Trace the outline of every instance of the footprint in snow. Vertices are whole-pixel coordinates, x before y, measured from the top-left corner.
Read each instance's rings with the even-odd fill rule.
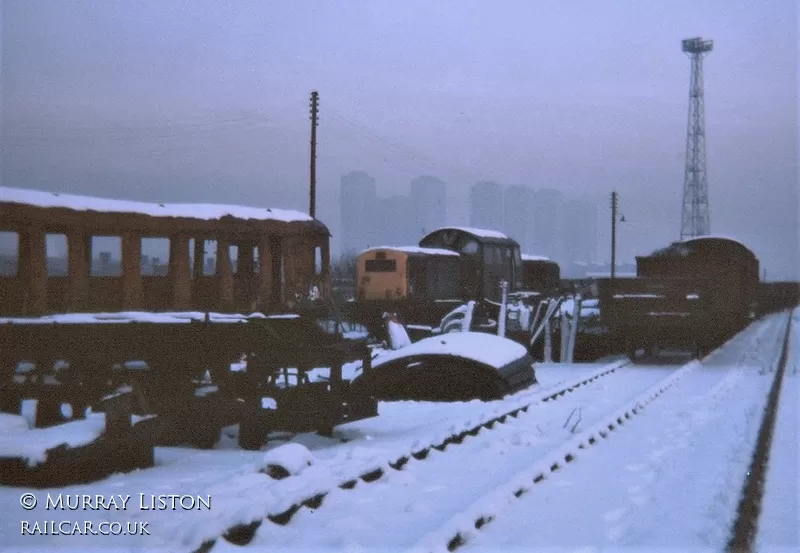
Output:
[[[626,470],[633,472],[639,472],[646,468],[646,464],[630,464],[625,466]]]
[[[625,535],[630,526],[630,523],[622,523],[624,524],[617,525],[610,528],[607,533],[607,539],[612,542],[616,542]]]
[[[628,509],[626,507],[622,507],[606,512],[604,515],[604,519],[606,523],[611,523],[615,522],[619,520],[627,513]]]

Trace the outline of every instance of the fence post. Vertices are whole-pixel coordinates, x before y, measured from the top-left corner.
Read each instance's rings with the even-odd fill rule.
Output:
[[[580,295],[576,294],[574,297],[574,303],[572,317],[572,324],[570,328],[570,333],[568,345],[568,362],[573,364],[574,358],[574,351],[576,343],[577,331],[580,319],[581,303],[582,299]]]
[[[567,316],[567,313],[565,309],[560,309],[560,358],[559,362],[563,363],[567,362],[567,349],[570,332],[570,322]]]
[[[462,332],[469,332],[471,328],[474,309],[475,307],[475,300],[470,300],[466,306],[466,310],[462,322]]]
[[[550,319],[550,313],[548,312],[545,318],[544,323],[544,328],[545,338],[543,355],[545,364],[552,362],[552,341]]]
[[[498,321],[498,336],[505,337],[506,333],[507,302],[508,296],[508,282],[504,280],[500,283],[501,291],[501,303]]]

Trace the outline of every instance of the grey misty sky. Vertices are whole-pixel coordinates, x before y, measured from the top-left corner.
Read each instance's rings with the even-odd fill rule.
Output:
[[[318,163],[319,215],[337,236],[339,228],[338,189],[341,174],[362,169],[377,177],[380,194],[407,193],[410,179],[421,174],[435,174],[449,183],[450,223],[466,223],[468,189],[477,179],[560,189],[568,196],[595,199],[600,215],[599,255],[608,255],[608,192],[617,188],[627,222],[619,228],[620,259],[631,259],[677,238],[679,232],[690,62],[680,51],[680,39],[698,35],[716,42],[705,64],[707,140],[712,232],[736,235],[755,250],[769,272],[798,278],[797,111],[797,4],[792,0],[737,1],[601,2],[541,3],[525,1],[289,1],[279,2],[6,0],[2,5],[2,182],[6,185],[143,200],[225,202],[307,209],[308,93],[317,88],[321,96]]]

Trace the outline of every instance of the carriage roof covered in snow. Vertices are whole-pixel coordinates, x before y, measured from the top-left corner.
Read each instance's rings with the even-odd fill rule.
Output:
[[[738,240],[721,236],[701,236],[681,241],[675,242],[664,248],[657,250],[648,256],[636,256],[637,276],[677,276],[685,274],[710,277],[715,276],[721,278],[732,273],[741,274],[747,281],[758,282],[759,274],[759,261],[753,252]]]
[[[685,257],[694,255],[729,256],[735,257],[744,256],[755,258],[755,254],[741,242],[733,238],[721,236],[700,236],[680,241],[674,242],[667,247],[656,250],[649,256],[639,256],[642,257]]]
[[[519,243],[500,232],[494,230],[464,227],[444,227],[431,232],[421,239],[419,243],[420,247],[434,247],[447,249],[461,252],[459,244],[472,240],[480,244],[486,243],[490,244],[511,245],[519,247]]]
[[[6,187],[0,187],[0,230],[15,231],[36,223],[40,223],[51,229],[79,226],[94,231],[107,231],[114,234],[127,230],[134,231],[142,235],[155,235],[160,236],[177,231],[219,234],[263,233],[289,234],[300,232],[322,233],[329,234],[327,227],[322,223],[301,212],[292,210],[217,204],[170,204],[130,201]]]

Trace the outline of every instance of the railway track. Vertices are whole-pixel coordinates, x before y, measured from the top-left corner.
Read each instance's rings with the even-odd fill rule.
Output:
[[[590,374],[537,393],[523,391],[502,401],[509,404],[502,413],[484,416],[481,420],[460,431],[454,432],[442,440],[417,448],[405,455],[373,463],[368,469],[358,469],[352,477],[346,477],[336,486],[341,490],[353,490],[361,483],[368,484],[378,482],[389,472],[401,472],[411,460],[422,461],[427,460],[433,451],[442,452],[463,443],[485,431],[490,431],[519,419],[520,415],[531,412],[535,407],[552,404],[587,386],[617,373],[622,368],[631,364],[626,359],[603,367]],[[303,509],[318,510],[332,490],[327,490],[293,500],[289,500],[290,506],[275,513],[269,513],[247,524],[239,524],[228,529],[219,539],[237,545],[245,545],[251,542],[259,527],[266,521],[282,526],[289,524],[295,515]],[[207,540],[194,552],[205,553],[213,550],[217,540]],[[275,474],[285,474],[285,471],[274,471]]]
[[[479,536],[491,526],[486,526],[509,512],[513,512],[518,500],[533,492],[537,487],[557,477],[591,449],[610,440],[624,429],[629,422],[647,411],[650,406],[687,376],[696,371],[702,366],[702,362],[692,361],[656,384],[651,388],[564,444],[555,448],[521,471],[496,490],[480,498],[463,511],[458,513],[444,524],[427,534],[410,549],[413,553],[455,551]],[[758,490],[753,490],[752,473],[758,463],[762,462],[769,445],[763,435],[765,426],[775,406],[772,399],[775,393],[773,384],[759,437],[759,445],[756,449],[741,504],[750,506],[740,509],[738,525],[744,526],[743,538],[736,542],[736,533],[729,544],[729,552],[750,551],[749,545],[741,545],[752,543],[752,534],[757,513]],[[719,395],[741,378],[739,374],[728,374],[708,395]],[[774,378],[775,383],[779,381],[786,353],[786,340],[780,355],[782,360]],[[741,373],[746,369],[740,367],[736,370]],[[714,355],[713,351],[703,361]]]
[[[729,553],[748,553],[753,550],[754,540],[756,536],[758,521],[761,510],[761,502],[764,491],[764,485],[780,398],[781,387],[786,369],[791,331],[791,312],[790,312],[782,345],[781,353],[759,430],[756,446],[744,484],[735,522],[733,526],[732,533],[727,549]]]

